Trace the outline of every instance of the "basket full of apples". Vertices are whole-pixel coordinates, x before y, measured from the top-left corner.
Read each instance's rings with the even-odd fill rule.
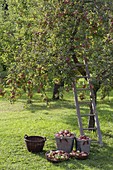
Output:
[[[72,150],[70,154],[70,158],[74,158],[78,159],[83,160],[87,159],[89,155],[87,152],[82,152],[84,151],[80,152],[79,150]]]
[[[69,158],[69,154],[64,151],[60,150],[51,150],[47,152],[46,153],[45,155],[47,160],[51,162],[56,163],[68,160]]]
[[[68,153],[70,153],[72,151],[74,144],[75,134],[71,132],[68,130],[61,130],[61,131],[55,134],[55,137],[57,150],[62,150]]]
[[[90,152],[91,138],[89,138],[89,137],[85,135],[82,135],[78,138],[76,138],[76,149],[82,152],[86,152],[89,153]]]

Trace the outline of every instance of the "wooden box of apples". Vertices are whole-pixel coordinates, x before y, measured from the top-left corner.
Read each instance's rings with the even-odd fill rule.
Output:
[[[61,131],[55,134],[56,146],[58,150],[62,150],[68,153],[70,153],[72,150],[74,145],[75,135],[76,134],[72,133],[68,130],[61,130]]]
[[[84,136],[80,136],[79,138],[76,138],[74,133],[72,133],[68,130],[61,130],[61,131],[55,134],[56,146],[56,150],[52,150],[47,152],[46,155],[47,160],[54,163],[65,161],[70,159],[68,158],[73,158],[82,160],[87,159],[89,155],[90,141],[91,141],[88,137]],[[76,150],[73,150],[74,145],[74,141],[75,143]]]
[[[82,152],[85,152],[89,153],[90,151],[91,139],[88,137],[84,135],[82,135],[78,138],[76,138],[76,149]]]

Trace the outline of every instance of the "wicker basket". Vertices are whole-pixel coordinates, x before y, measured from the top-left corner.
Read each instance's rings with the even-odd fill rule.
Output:
[[[45,137],[37,136],[31,136],[25,135],[24,138],[25,143],[28,151],[34,153],[41,152],[43,149],[46,139]]]

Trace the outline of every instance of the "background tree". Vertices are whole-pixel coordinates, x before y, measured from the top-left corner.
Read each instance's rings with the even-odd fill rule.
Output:
[[[7,20],[2,17],[1,21],[0,36],[0,53],[1,57],[8,69],[7,86],[10,87],[10,100],[13,101],[19,96],[25,92],[28,97],[28,101],[31,102],[34,91],[41,92],[46,100],[47,102],[46,90],[49,86],[53,86],[55,82],[58,86],[62,81],[66,89],[71,87],[72,81],[75,77],[75,75],[79,74],[86,75],[85,71],[82,67],[76,68],[75,64],[82,61],[84,56],[86,56],[90,63],[89,67],[92,78],[92,82],[94,89],[95,97],[100,87],[103,92],[103,98],[112,88],[112,73],[113,65],[112,61],[113,55],[112,47],[113,41],[112,42],[113,32],[113,21],[112,2],[103,2],[94,0],[90,1],[84,0],[69,0],[41,1],[41,2],[33,0],[33,1],[26,0],[19,2],[8,2],[9,7]]]

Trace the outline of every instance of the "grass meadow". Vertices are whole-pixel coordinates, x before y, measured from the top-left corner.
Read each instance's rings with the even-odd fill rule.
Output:
[[[97,144],[91,144],[90,153],[88,160],[82,160],[70,159],[66,161],[59,163],[54,164],[47,161],[45,157],[45,153],[49,150],[56,149],[55,139],[54,138],[54,134],[62,129],[67,129],[75,133],[77,137],[80,135],[78,125],[75,107],[73,97],[72,91],[64,94],[63,100],[55,101],[50,101],[48,107],[44,102],[40,100],[41,98],[39,94],[35,94],[32,104],[26,104],[26,100],[24,97],[20,99],[13,104],[10,104],[10,102],[4,98],[0,97],[0,170],[113,170],[113,93],[108,97],[102,100],[98,97],[98,102],[97,109],[98,111],[103,141],[103,147],[101,147]],[[37,154],[34,154],[27,151],[26,146],[24,142],[24,135],[26,134],[29,136],[36,135],[41,136],[45,136],[47,139],[44,146],[43,151]],[[92,136],[96,134],[91,134]],[[48,95],[51,97],[51,94]]]

